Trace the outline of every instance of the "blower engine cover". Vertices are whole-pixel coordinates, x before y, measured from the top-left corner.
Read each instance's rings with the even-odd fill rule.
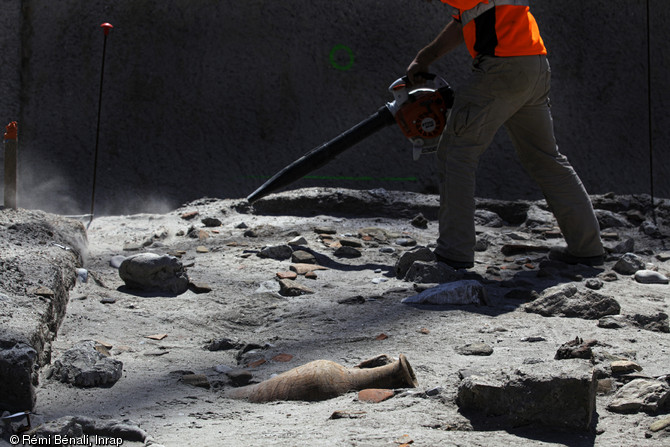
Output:
[[[393,83],[389,88],[396,100],[389,105],[389,109],[394,113],[394,117],[401,130],[413,145],[415,161],[422,154],[434,152],[438,145],[440,137],[446,125],[448,111],[453,103],[453,91],[444,80],[431,74],[426,74],[434,84],[435,88],[419,88],[409,91],[406,78],[402,78]]]

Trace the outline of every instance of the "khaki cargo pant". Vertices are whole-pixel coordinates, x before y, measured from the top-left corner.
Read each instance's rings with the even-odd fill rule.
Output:
[[[475,231],[474,216],[475,173],[480,156],[489,146],[499,128],[504,125],[516,149],[517,154],[524,168],[539,185],[563,233],[570,253],[576,256],[598,256],[604,252],[600,237],[599,226],[589,198],[578,176],[566,158],[557,149],[548,99],[550,84],[550,68],[546,56],[496,57],[481,56],[474,60],[472,78],[468,84],[458,92],[438,149],[441,205],[439,216],[439,235],[436,253],[455,261],[470,262],[474,260]],[[495,166],[489,166],[491,175],[507,175]],[[510,184],[516,180],[510,177]]]

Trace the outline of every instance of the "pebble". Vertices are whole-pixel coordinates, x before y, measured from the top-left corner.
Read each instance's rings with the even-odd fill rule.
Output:
[[[637,282],[645,284],[667,284],[670,282],[668,278],[664,275],[658,272],[651,270],[639,270],[635,273],[634,277]]]
[[[292,280],[288,279],[279,280],[280,289],[279,293],[283,296],[299,296],[307,294],[314,294],[314,291]]]
[[[606,272],[600,275],[599,275],[602,280],[606,282],[610,282],[617,281],[618,277],[616,273],[612,271],[608,272]]]
[[[652,432],[656,432],[664,429],[668,427],[670,427],[670,416],[665,417],[665,418],[658,420],[651,424],[649,428]]]
[[[301,236],[297,236],[289,241],[287,245],[294,246],[304,246],[308,245],[308,244],[307,240],[303,237]]]
[[[456,347],[455,349],[457,353],[462,355],[485,356],[490,356],[493,352],[493,348],[485,343],[473,343]]]
[[[395,244],[401,246],[405,247],[416,246],[417,244],[416,240],[415,240],[411,238],[398,238],[400,239],[396,239]]]
[[[643,368],[638,364],[632,361],[628,360],[619,360],[611,362],[610,366],[612,373],[617,374],[624,374],[635,371],[641,371]]]

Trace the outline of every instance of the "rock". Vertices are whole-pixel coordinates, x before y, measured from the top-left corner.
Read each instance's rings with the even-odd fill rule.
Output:
[[[662,262],[664,262],[670,260],[670,252],[663,252],[656,255],[656,259],[657,259]]]
[[[670,386],[665,381],[645,379],[635,379],[625,385],[616,392],[612,400],[607,407],[608,410],[618,413],[635,413],[641,411],[652,413],[657,412],[664,404],[670,395]]]
[[[209,389],[211,386],[209,381],[206,375],[202,374],[186,374],[181,377],[181,381],[185,384],[201,388]]]
[[[424,229],[428,228],[428,221],[424,216],[424,215],[420,213],[414,217],[411,221],[411,225],[417,228]]]
[[[312,294],[316,292],[300,284],[295,281],[287,279],[283,279],[279,281],[280,289],[279,293],[283,296],[299,296],[307,294]]]
[[[277,246],[271,246],[265,247],[259,252],[258,256],[262,258],[270,258],[276,260],[285,260],[291,258],[293,253],[293,249],[288,245],[279,245]]]
[[[353,247],[349,246],[343,246],[334,251],[334,256],[341,258],[346,258],[350,259],[362,257],[362,253],[357,249]]]
[[[658,227],[653,221],[649,220],[645,220],[640,226],[640,230],[645,234],[649,236],[659,238],[663,237],[663,235]]]
[[[590,278],[585,281],[585,286],[590,289],[593,290],[598,290],[602,288],[603,286],[603,281],[599,279],[595,278]]]
[[[287,271],[289,272],[277,272],[276,274],[277,278],[282,279],[288,279],[293,280],[297,278],[298,274],[297,273],[292,271]]]
[[[651,270],[639,270],[634,273],[634,278],[637,282],[645,284],[668,284],[670,281],[666,276],[658,272]]]
[[[657,432],[666,428],[666,427],[670,427],[670,416],[668,416],[654,422],[650,425],[649,430],[653,432]]]
[[[205,227],[218,227],[222,225],[222,221],[216,218],[210,217],[206,217],[201,220],[201,221]]]
[[[560,346],[555,356],[555,360],[576,359],[593,359],[593,353],[591,347],[597,345],[597,340],[589,340],[585,341],[578,337]]]
[[[415,240],[411,238],[399,238],[395,240],[395,244],[404,247],[409,247],[416,246],[417,244],[416,240]]]
[[[555,219],[552,213],[548,211],[546,211],[534,204],[531,204],[528,208],[525,219],[524,225],[529,228],[544,227],[549,227],[555,224]]]
[[[476,239],[475,245],[474,247],[474,251],[479,252],[483,252],[487,250],[491,245],[492,247],[492,243],[487,236],[486,234],[484,237],[480,237]]]
[[[426,247],[417,247],[404,253],[395,264],[395,271],[397,279],[403,279],[412,265],[417,261],[435,261],[435,256],[431,250]]]
[[[479,422],[490,431],[491,426],[516,427],[527,425],[536,425],[562,429],[585,431],[591,429],[596,402],[596,381],[590,363],[582,360],[565,360],[524,365],[508,370],[485,374],[477,373],[469,375],[462,380],[458,389],[457,403],[461,412],[470,418],[475,430]]]
[[[407,304],[421,304],[444,305],[456,304],[465,305],[471,304],[478,305],[489,305],[486,289],[478,281],[472,280],[462,280],[455,282],[442,284],[424,291],[416,295],[405,298],[400,302]]]
[[[138,289],[150,292],[167,292],[178,295],[184,292],[188,289],[189,280],[183,265],[179,259],[173,256],[148,253],[141,253],[127,258],[123,261],[119,269],[119,274],[121,278],[129,288]]]
[[[38,354],[36,350],[24,343],[15,343],[11,344],[7,343],[0,347],[0,379],[0,409],[7,409],[18,410],[19,408],[32,409],[35,403],[36,396],[33,385],[37,385],[37,376],[33,374],[37,369],[37,362]]]
[[[628,360],[615,360],[610,363],[610,367],[613,374],[617,375],[618,374],[626,374],[635,371],[641,371],[643,368],[635,362]]]
[[[358,237],[364,238],[368,237],[373,239],[378,242],[387,242],[393,235],[388,231],[384,229],[376,227],[368,227],[358,230]]]
[[[62,356],[54,362],[50,374],[50,378],[79,387],[93,387],[111,385],[115,383],[121,378],[123,366],[122,362],[106,356],[99,352],[96,348],[96,342],[92,341],[84,341],[78,345],[64,352]]]
[[[289,246],[304,246],[309,245],[307,241],[304,237],[300,236],[296,236],[295,238],[291,239],[288,243]]]
[[[336,234],[337,230],[331,227],[321,226],[316,226],[318,227],[314,227],[314,232],[318,234]]]
[[[479,209],[475,211],[475,215],[474,219],[476,225],[486,226],[495,228],[499,228],[503,226],[503,221],[501,217],[495,212],[486,210]]]
[[[477,356],[490,356],[493,352],[493,348],[485,343],[473,343],[456,347],[455,350],[458,354],[464,355]]]
[[[661,312],[655,315],[648,315],[636,314],[627,316],[627,319],[636,326],[644,329],[657,332],[670,333],[669,319],[667,314]]]
[[[149,438],[147,433],[137,425],[130,421],[126,420],[122,421],[111,419],[106,419],[98,420],[83,416],[67,416],[59,419],[46,422],[31,431],[31,439],[55,439],[59,436],[64,445],[75,441],[93,439],[97,437],[98,442],[105,437],[107,442],[111,441],[116,443],[108,445],[122,445],[125,441],[132,442],[143,442]]]
[[[625,253],[631,253],[634,251],[635,247],[635,243],[634,239],[630,238],[628,238],[628,239],[618,244],[611,249],[611,252],[614,253],[618,254]]]
[[[623,275],[632,275],[639,270],[644,270],[646,266],[645,262],[637,255],[633,253],[626,253],[616,263],[613,268],[614,271]]]
[[[607,272],[605,272],[599,275],[600,279],[601,279],[606,282],[613,282],[619,280],[618,276],[615,272],[611,271]]]
[[[618,329],[626,327],[625,317],[618,315],[614,315],[610,316],[606,316],[599,319],[598,323],[598,327],[610,329]]]
[[[561,286],[556,286],[548,289],[537,299],[530,303],[526,304],[524,308],[526,312],[537,313],[544,316],[561,316],[565,317],[589,319],[598,319],[608,315],[617,315],[620,311],[620,306],[618,302],[611,297],[600,294],[590,290],[579,291],[576,286],[572,284]]]
[[[189,282],[188,286],[191,291],[197,294],[199,294],[208,293],[212,291],[212,287],[208,284],[199,282]]]
[[[610,228],[626,228],[631,226],[627,220],[623,217],[618,214],[608,210],[596,209],[595,213],[601,229],[602,230]]]
[[[239,349],[244,345],[236,340],[231,339],[227,338],[220,338],[222,339],[217,339],[210,342],[205,348],[210,351],[218,351],[235,349]]]
[[[464,275],[462,271],[455,270],[449,266],[443,263],[433,262],[416,261],[411,265],[404,278],[404,280],[418,283],[441,283],[452,282],[463,278]]]
[[[307,251],[303,250],[297,250],[292,253],[291,262],[295,263],[304,264],[316,264],[317,262],[316,257],[311,253]]]

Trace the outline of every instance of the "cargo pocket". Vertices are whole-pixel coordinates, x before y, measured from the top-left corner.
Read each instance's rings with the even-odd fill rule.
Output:
[[[483,104],[471,102],[467,102],[451,110],[450,122],[448,124],[447,131],[450,137],[459,139],[460,142],[477,143],[481,136],[483,127],[485,123],[488,112],[487,104]]]

